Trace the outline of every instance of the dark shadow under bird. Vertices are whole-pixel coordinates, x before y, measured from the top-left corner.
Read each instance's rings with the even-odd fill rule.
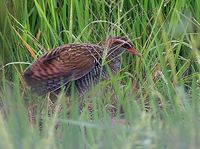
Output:
[[[102,80],[109,79],[109,75],[108,68],[110,69],[113,75],[120,71],[122,62],[120,56],[125,50],[134,55],[139,55],[133,44],[126,38],[122,37],[112,37],[103,42],[97,45],[95,44],[68,44],[60,46],[48,52],[34,62],[30,67],[25,70],[24,74],[24,78],[26,82],[31,88],[33,91],[40,95],[48,94],[46,93],[51,92],[59,93],[62,87],[64,86],[68,95],[70,95],[70,89],[68,88],[73,81],[78,94],[83,94],[88,91],[91,87],[97,83]]]

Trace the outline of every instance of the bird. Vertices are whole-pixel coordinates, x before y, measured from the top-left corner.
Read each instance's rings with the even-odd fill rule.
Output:
[[[110,37],[106,40],[97,44],[84,43],[80,44],[76,44],[74,43],[62,45],[49,51],[36,60],[36,61],[25,70],[23,76],[26,83],[31,89],[39,95],[44,95],[50,92],[58,94],[64,86],[67,96],[71,94],[70,88],[70,84],[72,84],[73,82],[78,95],[83,95],[91,89],[91,87],[99,83],[100,81],[109,79],[110,76],[109,71],[114,75],[118,73],[121,69],[122,60],[121,59],[121,54],[126,51],[133,55],[140,55],[131,41],[127,37],[113,36],[115,37]]]

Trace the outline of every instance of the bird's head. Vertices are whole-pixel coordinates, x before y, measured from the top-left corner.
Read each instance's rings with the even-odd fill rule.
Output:
[[[124,37],[120,37],[118,36],[116,37],[111,37],[106,40],[105,44],[108,48],[112,49],[116,49],[121,48],[128,50],[131,54],[140,56],[141,55],[135,48],[132,42],[128,39]]]

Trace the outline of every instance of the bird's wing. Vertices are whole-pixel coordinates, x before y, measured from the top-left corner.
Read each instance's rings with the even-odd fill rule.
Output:
[[[95,66],[96,61],[95,57],[91,53],[91,51],[87,49],[88,48],[83,46],[63,47],[63,46],[55,49],[47,53],[40,58],[30,67],[25,71],[24,76],[27,83],[29,85],[40,94],[40,92],[44,93],[55,90],[59,88],[64,84],[68,83],[70,81],[75,80],[80,78],[92,70]]]

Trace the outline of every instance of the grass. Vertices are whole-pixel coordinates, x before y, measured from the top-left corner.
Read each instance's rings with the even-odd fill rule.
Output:
[[[54,1],[36,0],[32,1],[24,0],[7,1],[1,0],[0,5],[0,86],[1,111],[0,118],[0,148],[128,148],[198,148],[200,144],[200,128],[199,124],[200,106],[200,66],[199,37],[200,25],[200,2],[183,0],[169,1],[151,1],[121,0],[103,0],[99,1],[89,0],[80,1],[76,0],[60,0]],[[101,83],[91,90],[83,100],[86,105],[93,104],[92,120],[88,109],[85,105],[80,114],[77,102],[77,98],[74,94],[70,99],[62,94],[52,103],[51,96],[40,97],[33,94],[27,89],[22,77],[23,72],[28,65],[48,50],[65,43],[96,43],[114,35],[128,36],[143,56],[142,58],[132,56],[128,54],[123,54],[123,70],[116,76],[112,76],[110,80]],[[116,121],[120,121],[120,107],[123,107],[125,124],[113,123],[108,110],[112,105],[114,100],[117,112]],[[109,85],[113,86],[113,90],[106,89]],[[71,99],[71,104],[65,104]]]

